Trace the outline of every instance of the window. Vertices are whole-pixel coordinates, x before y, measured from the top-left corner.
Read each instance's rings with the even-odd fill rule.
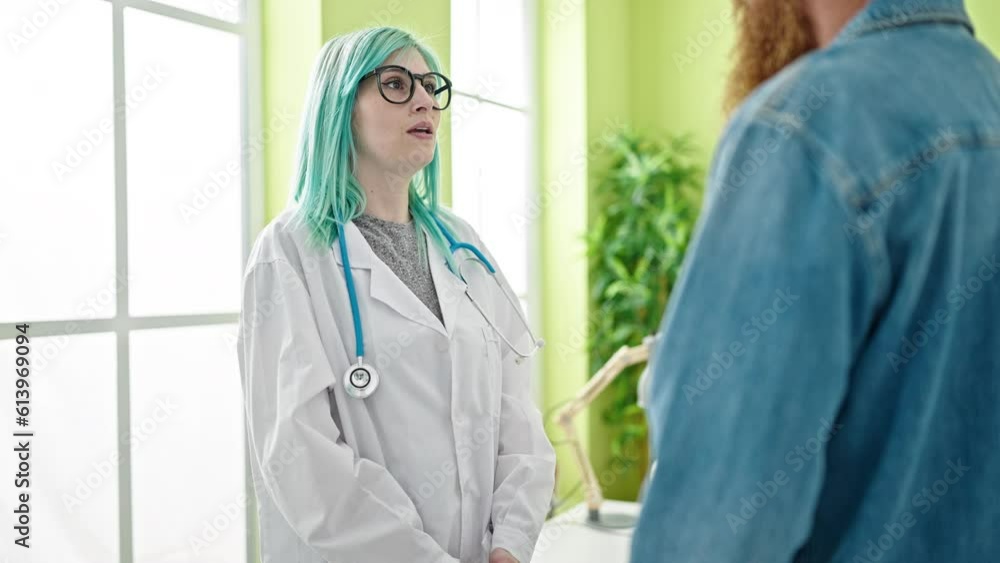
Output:
[[[539,285],[532,278],[535,242],[535,216],[528,204],[534,193],[535,163],[532,70],[534,43],[533,24],[534,4],[531,0],[452,0],[451,63],[455,94],[450,110],[452,123],[452,206],[457,213],[471,223],[493,254],[531,319],[534,288]]]
[[[248,560],[247,503],[249,489],[241,393],[235,347],[243,263],[263,215],[259,159],[254,158],[260,124],[256,0],[50,0],[8,0],[0,4],[5,40],[0,52],[7,87],[0,89],[0,107],[6,108],[0,151],[0,366],[14,366],[16,323],[29,323],[31,413],[26,430],[34,432],[31,473],[31,550],[38,561],[153,563],[167,562],[244,563]],[[16,467],[9,447],[0,456],[4,467]],[[2,494],[10,500],[15,492],[9,485]]]

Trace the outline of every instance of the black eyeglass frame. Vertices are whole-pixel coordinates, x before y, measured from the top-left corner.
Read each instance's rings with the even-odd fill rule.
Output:
[[[433,109],[443,111],[449,107],[452,98],[451,93],[452,83],[450,79],[441,73],[433,72],[421,74],[417,74],[402,66],[396,65],[384,65],[376,68],[362,76],[359,80],[359,84],[370,77],[375,76],[380,95],[388,102],[399,105],[410,102],[415,92],[418,81],[422,84],[425,77],[432,76],[441,78],[445,85],[434,91],[431,95],[435,100],[440,93],[448,90],[448,100],[444,107],[433,106]],[[383,90],[383,85],[381,79],[381,73],[387,70],[399,70],[404,72],[411,77],[410,91],[406,99],[401,101],[395,101],[389,98]]]

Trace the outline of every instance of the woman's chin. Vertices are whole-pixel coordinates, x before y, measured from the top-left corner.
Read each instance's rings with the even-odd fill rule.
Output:
[[[412,174],[415,174],[424,168],[433,160],[434,154],[434,146],[415,147],[409,151],[407,156],[405,156],[399,160],[401,167],[412,169]]]

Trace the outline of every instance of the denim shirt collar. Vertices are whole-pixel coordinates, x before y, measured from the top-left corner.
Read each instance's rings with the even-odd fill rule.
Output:
[[[965,8],[964,0],[872,0],[869,4],[844,27],[835,40],[834,44],[848,41],[869,33],[886,31],[917,23],[937,22],[964,25],[973,34],[974,28]]]

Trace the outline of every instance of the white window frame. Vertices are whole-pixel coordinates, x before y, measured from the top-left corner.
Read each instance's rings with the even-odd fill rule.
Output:
[[[81,319],[38,321],[25,320],[30,326],[32,338],[101,333],[112,333],[116,336],[117,429],[119,562],[134,563],[132,504],[133,500],[131,451],[126,436],[131,424],[130,399],[130,333],[140,330],[234,324],[238,322],[239,311],[229,313],[151,316],[136,317],[129,314],[129,284],[117,284],[116,315],[109,319]],[[240,37],[241,93],[241,146],[247,146],[249,139],[258,138],[262,129],[260,0],[242,0],[240,19],[237,23],[148,0],[88,0],[108,2],[112,7],[112,66],[114,107],[126,107],[124,21],[124,8],[135,9],[200,26],[236,34]],[[114,130],[115,272],[128,272],[128,219],[126,162],[126,112],[117,111],[113,115]],[[250,158],[250,151],[241,151],[242,180],[241,191],[241,247],[242,264],[246,263],[256,234],[265,225],[262,158]],[[244,434],[244,470],[247,497],[246,516],[246,550],[248,562],[260,561],[256,553],[256,516],[252,477]],[[0,325],[0,340],[14,339],[18,333],[14,323]]]
[[[454,87],[452,105],[462,107],[456,101],[465,98],[479,103],[521,112],[527,117],[530,138],[525,147],[528,175],[530,182],[525,198],[526,228],[526,247],[524,251],[527,280],[526,292],[515,296],[529,306],[528,320],[536,337],[541,337],[543,313],[541,306],[541,244],[540,214],[533,216],[532,206],[537,202],[539,170],[538,145],[537,90],[536,64],[537,56],[537,0],[515,0],[524,2],[526,34],[526,60],[513,62],[523,64],[528,78],[528,104],[524,107],[519,107]],[[537,376],[540,369],[540,356],[536,356],[532,366],[533,394],[539,405],[542,398],[540,381]],[[480,0],[450,0],[454,3],[475,2],[476,26],[480,23],[478,17]],[[455,174],[453,170],[451,192],[454,201],[455,193],[462,188],[454,183]],[[452,20],[450,24],[452,29],[465,23]],[[453,35],[451,45],[452,51],[456,49]]]

